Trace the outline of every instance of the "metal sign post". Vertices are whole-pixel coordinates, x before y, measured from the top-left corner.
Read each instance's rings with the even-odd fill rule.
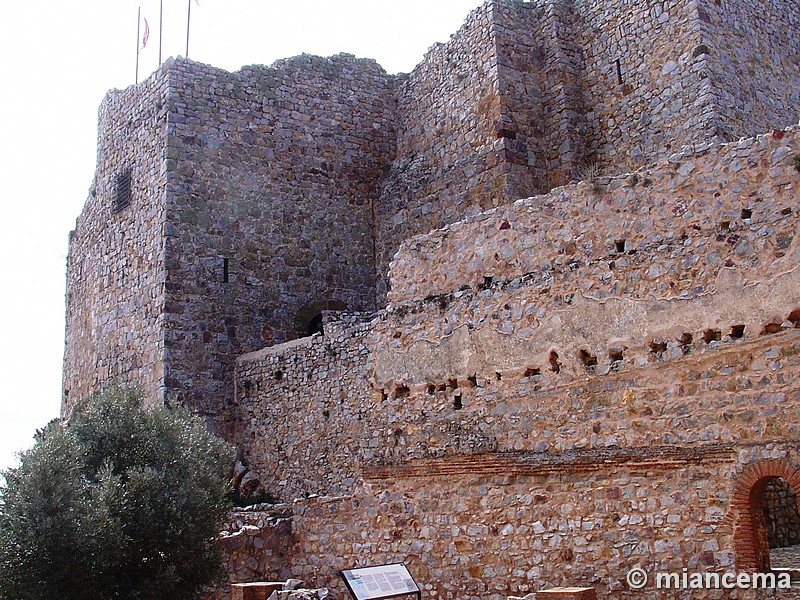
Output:
[[[421,600],[421,591],[404,563],[389,564],[342,570],[340,573],[347,587],[350,594],[354,600],[379,600],[413,595]]]

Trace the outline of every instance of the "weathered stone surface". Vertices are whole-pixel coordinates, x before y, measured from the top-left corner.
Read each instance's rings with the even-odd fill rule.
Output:
[[[743,2],[716,5],[678,0],[657,3],[493,0],[474,10],[448,43],[435,45],[411,75],[389,76],[375,62],[342,55],[329,58],[302,56],[231,73],[189,61],[170,60],[146,82],[127,90],[111,92],[101,107],[97,179],[70,241],[64,386],[66,414],[73,401],[111,380],[140,383],[151,401],[183,401],[203,412],[229,438],[235,425],[226,413],[235,356],[306,334],[310,323],[322,309],[373,310],[383,305],[388,264],[403,239],[545,190],[580,175],[585,165],[616,173],[691,146],[706,148],[713,136],[764,131],[797,121],[799,71],[796,36],[788,35],[800,18],[796,3],[781,1],[763,13]],[[130,207],[114,210],[118,177],[131,172]],[[732,181],[753,156],[744,148],[724,181]],[[732,241],[739,259],[753,256],[753,240]],[[779,146],[771,158],[776,166],[787,158]],[[651,280],[665,275],[660,265],[647,273]],[[687,178],[693,165],[680,164],[679,175]]]
[[[788,523],[792,494],[800,490],[800,275],[797,237],[800,129],[786,126],[798,119],[798,3],[777,0],[762,8],[739,1],[676,0],[629,2],[492,0],[474,11],[448,43],[434,46],[411,75],[389,76],[371,60],[303,56],[230,73],[188,61],[170,61],[145,84],[109,95],[101,108],[98,177],[70,242],[64,413],[79,398],[113,379],[141,384],[150,402],[183,401],[207,416],[211,425],[239,446],[241,462],[233,476],[242,488],[259,486],[292,505],[237,511],[219,539],[233,583],[298,578],[344,597],[340,568],[404,561],[432,600],[503,600],[558,586],[587,586],[608,598],[675,597],[666,592],[628,590],[627,570],[711,572],[767,569],[769,557],[764,507]],[[724,144],[720,141],[763,130],[771,133]]]

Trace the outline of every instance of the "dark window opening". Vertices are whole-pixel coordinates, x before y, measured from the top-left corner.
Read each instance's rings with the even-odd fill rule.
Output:
[[[621,63],[621,59],[617,58],[619,59],[616,59],[616,71],[618,80],[618,84],[622,85],[624,83],[623,80],[622,70]]]
[[[745,330],[745,325],[735,325],[731,327],[730,337],[733,339],[743,339]]]
[[[227,258],[223,258],[223,278],[222,280],[225,284],[229,282],[229,259]]]
[[[555,350],[552,350],[549,354],[549,360],[550,370],[555,373],[560,373],[562,365],[559,361],[559,356]]]
[[[112,204],[112,210],[114,213],[122,211],[130,205],[132,194],[132,173],[131,169],[127,169],[117,174],[115,181],[114,192],[114,196]]]
[[[407,385],[400,383],[402,384],[396,384],[394,390],[394,398],[407,398],[410,394],[411,390]]]
[[[307,333],[309,336],[318,333],[324,333],[323,328],[323,320],[322,313],[317,313],[309,322],[307,328]]]
[[[608,357],[611,362],[609,367],[610,371],[617,372],[619,371],[624,359],[624,349],[620,347],[614,347],[608,350]]]

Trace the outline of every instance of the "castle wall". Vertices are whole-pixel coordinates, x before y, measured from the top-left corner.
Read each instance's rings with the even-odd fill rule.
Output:
[[[368,349],[367,336],[371,328],[369,314],[340,314],[326,316],[324,336],[319,334],[247,354],[236,360],[236,443],[243,451],[245,462],[257,473],[266,490],[274,496],[289,500],[311,494],[348,494],[360,476],[359,458],[372,456],[376,444],[362,426],[367,424],[363,419],[375,410],[368,380]]]
[[[640,2],[632,0],[605,2],[574,0],[582,22],[577,45],[583,49],[581,65],[586,134],[582,137],[586,148],[583,159],[585,163],[596,163],[605,171],[624,172],[679,150],[685,145],[702,141],[716,134],[716,117],[711,78],[704,54],[698,54],[697,49],[703,41],[700,31],[697,3],[689,0],[668,0],[656,2]]]
[[[654,571],[724,572],[746,563],[740,540],[748,518],[741,503],[740,474],[765,459],[800,465],[796,441],[800,432],[800,322],[796,194],[800,130],[792,129],[728,145],[711,145],[630,175],[600,180],[598,189],[583,183],[492,210],[403,243],[393,266],[389,305],[367,332],[370,382],[356,382],[338,412],[351,422],[347,446],[358,476],[347,497],[296,502],[289,571],[311,585],[336,587],[340,568],[403,560],[433,598],[503,598],[556,585],[596,585],[602,593],[617,598],[641,597],[625,585],[625,573],[635,565]],[[262,420],[262,435],[272,435],[269,422],[279,422],[278,441],[313,440],[319,431],[318,402],[248,417]],[[341,373],[328,358],[306,363],[312,342],[296,351],[297,362],[318,376],[291,391],[295,398],[314,397],[318,389],[334,389]],[[335,465],[348,458],[315,453],[281,471],[283,479],[314,461]],[[280,359],[290,363],[292,348],[284,347]]]
[[[231,420],[226,407],[230,398],[235,356],[305,334],[314,315],[327,308],[363,310],[374,309],[373,217],[372,208],[378,176],[394,149],[392,81],[375,62],[341,55],[327,59],[305,56],[280,61],[272,67],[246,67],[236,74],[189,62],[177,62],[173,70],[169,149],[171,164],[167,242],[169,272],[165,320],[169,394],[181,397],[213,418]],[[230,433],[230,423],[216,426]]]
[[[495,9],[503,22],[497,28],[502,119],[508,132],[505,151],[510,177],[509,200],[535,195],[567,182],[573,177],[576,166],[582,164],[585,132],[580,84],[581,73],[580,50],[577,44],[578,15],[571,0],[549,0],[544,2],[496,2]]]
[[[496,372],[532,370],[551,383],[583,373],[588,366],[600,373],[688,352],[700,345],[753,337],[797,319],[795,293],[799,283],[792,269],[797,251],[795,199],[797,132],[792,130],[724,146],[710,146],[700,154],[662,162],[659,168],[605,181],[597,191],[585,183],[500,208],[405,242],[393,267],[389,311],[377,330],[374,378],[383,388],[437,385],[453,377],[461,381],[476,373],[488,379]]]
[[[736,139],[796,123],[800,114],[800,67],[797,57],[800,52],[800,40],[796,34],[800,27],[800,5],[790,0],[768,0],[762,3],[742,2],[719,2],[705,1],[700,3],[699,18],[706,46],[695,51],[704,53],[713,84],[719,130],[729,139]]]
[[[164,201],[166,174],[164,147],[166,138],[165,110],[168,82],[165,72],[158,72],[144,83],[124,91],[111,91],[104,100],[99,111],[97,170],[90,194],[70,236],[67,264],[66,337],[63,378],[64,398],[61,412],[68,415],[74,402],[113,380],[121,384],[138,384],[149,401],[156,402],[163,398],[163,316],[165,269],[162,235],[165,220]],[[127,198],[125,182],[118,179],[129,169],[130,173],[129,205],[115,210],[118,189]]]
[[[461,29],[446,43],[432,46],[421,63],[408,75],[400,78],[397,85],[397,154],[381,183],[381,194],[376,206],[376,262],[379,275],[379,298],[385,294],[385,276],[390,260],[404,238],[457,220],[463,214],[482,210],[503,201],[507,184],[501,138],[500,104],[495,36],[495,4],[487,3],[471,12]]]
[[[404,561],[427,598],[455,600],[501,600],[559,586],[596,586],[598,598],[632,600],[644,597],[672,600],[687,593],[671,589],[656,590],[654,572],[734,572],[733,530],[729,497],[740,466],[734,462],[706,456],[691,465],[666,457],[656,464],[606,465],[601,471],[560,466],[546,473],[522,472],[499,460],[495,471],[483,470],[479,460],[455,468],[420,469],[412,475],[394,474],[368,483],[356,496],[337,499],[313,499],[296,503],[293,530],[297,545],[293,551],[291,574],[312,586],[328,586],[345,593],[338,574],[338,569]],[[651,578],[645,590],[631,590],[626,583],[626,573],[635,566],[643,567]],[[764,456],[779,455],[797,464],[800,457],[791,445],[778,445],[763,449]],[[691,589],[691,598],[729,598],[718,590]],[[770,598],[773,591],[739,591],[739,598]],[[749,447],[734,449],[752,460],[761,455]]]

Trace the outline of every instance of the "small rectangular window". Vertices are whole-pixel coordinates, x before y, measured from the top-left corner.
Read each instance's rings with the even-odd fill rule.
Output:
[[[623,76],[622,72],[621,59],[617,58],[619,59],[616,59],[616,72],[619,86],[623,84]]]
[[[131,169],[127,169],[117,174],[115,181],[113,202],[112,203],[112,211],[116,213],[121,211],[130,205],[132,193],[131,189],[132,185],[132,173]]]

